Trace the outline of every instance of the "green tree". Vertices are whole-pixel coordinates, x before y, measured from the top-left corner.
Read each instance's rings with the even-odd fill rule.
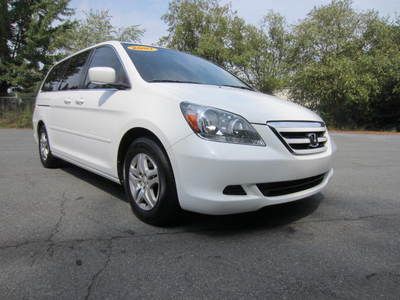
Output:
[[[288,69],[285,65],[290,40],[284,18],[278,14],[270,12],[264,18],[261,27],[249,25],[233,11],[229,4],[221,5],[216,0],[173,0],[169,5],[169,10],[162,18],[168,26],[168,35],[159,40],[162,45],[198,55],[210,60],[224,67],[263,92],[272,92],[283,87],[286,81]]]
[[[228,57],[229,69],[258,89],[263,92],[273,93],[286,87],[289,69],[287,63],[291,40],[284,17],[270,10],[263,19],[260,27],[246,24],[243,19],[236,17],[232,20],[228,35],[229,45]]]
[[[224,64],[227,58],[226,43],[226,36],[231,18],[234,13],[232,12],[229,4],[220,6],[218,0],[174,0],[169,3],[169,7],[168,11],[162,18],[168,27],[168,35],[161,38],[160,44],[183,51],[189,52],[198,55],[222,65]]]
[[[373,128],[392,129],[400,130],[400,17],[394,22],[385,19],[376,18],[370,21],[363,37],[365,57],[363,63],[364,67],[375,79],[379,88],[370,97],[369,106],[370,118],[365,122],[368,126]]]
[[[139,42],[142,36],[143,36],[144,30],[140,28],[140,25],[130,25],[132,26],[118,28],[112,25],[112,17],[110,14],[109,10],[103,10],[97,11],[91,10],[85,13],[85,19],[79,21],[76,27],[69,32],[72,42],[69,48],[69,52],[74,52],[101,42],[109,40],[117,40],[131,42]]]
[[[73,10],[68,7],[69,0],[2,0],[0,6],[0,95],[6,95],[9,87],[17,87],[29,91],[34,89],[37,82],[42,78],[48,67],[59,55],[58,49],[67,43],[64,33],[73,27],[74,23],[66,19],[73,14]]]
[[[377,13],[372,11],[358,13],[352,7],[352,2],[347,0],[335,0],[327,5],[315,8],[309,13],[307,18],[294,28],[294,41],[291,58],[292,72],[290,87],[292,98],[320,112],[327,121],[335,126],[356,127],[371,127],[376,109],[372,106],[373,99],[380,99],[383,91],[387,91],[387,79],[393,79],[395,75],[394,60],[398,59],[398,46],[391,46],[394,41],[386,20],[380,19]],[[380,105],[386,106],[382,101]],[[388,94],[384,97],[388,100]]]

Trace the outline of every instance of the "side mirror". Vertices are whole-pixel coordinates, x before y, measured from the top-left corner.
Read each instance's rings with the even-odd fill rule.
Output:
[[[96,84],[111,84],[111,85],[116,83],[116,72],[113,68],[109,67],[93,67],[88,69],[88,77],[90,82]]]

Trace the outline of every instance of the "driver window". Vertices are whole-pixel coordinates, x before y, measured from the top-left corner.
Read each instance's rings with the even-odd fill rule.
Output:
[[[107,46],[96,48],[94,53],[89,68],[94,67],[110,67],[114,69],[116,73],[117,82],[123,84],[129,85],[129,83],[126,75],[122,65],[120,61],[117,56],[116,52],[112,48]],[[88,76],[86,76],[85,83],[85,87],[89,89],[106,88],[105,86],[97,84],[91,83],[89,81]]]

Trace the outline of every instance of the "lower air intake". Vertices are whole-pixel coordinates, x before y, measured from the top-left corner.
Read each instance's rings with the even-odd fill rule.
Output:
[[[297,180],[265,183],[257,184],[258,189],[262,192],[263,195],[268,197],[279,196],[290,194],[306,190],[314,187],[322,183],[323,179],[324,181],[325,174],[315,176],[311,177]]]

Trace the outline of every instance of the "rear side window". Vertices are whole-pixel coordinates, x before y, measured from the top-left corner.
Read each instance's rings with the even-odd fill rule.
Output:
[[[104,46],[102,47],[96,48],[91,61],[89,68],[94,67],[109,67],[113,68],[116,72],[117,83],[130,85],[123,67],[114,49],[108,46]],[[87,76],[85,82],[85,87],[90,89],[101,88],[107,88],[103,85],[95,84],[90,82]]]
[[[60,85],[58,90],[71,90],[80,88],[80,84],[86,61],[91,51],[86,51],[76,55],[67,60],[67,65],[63,73]]]

